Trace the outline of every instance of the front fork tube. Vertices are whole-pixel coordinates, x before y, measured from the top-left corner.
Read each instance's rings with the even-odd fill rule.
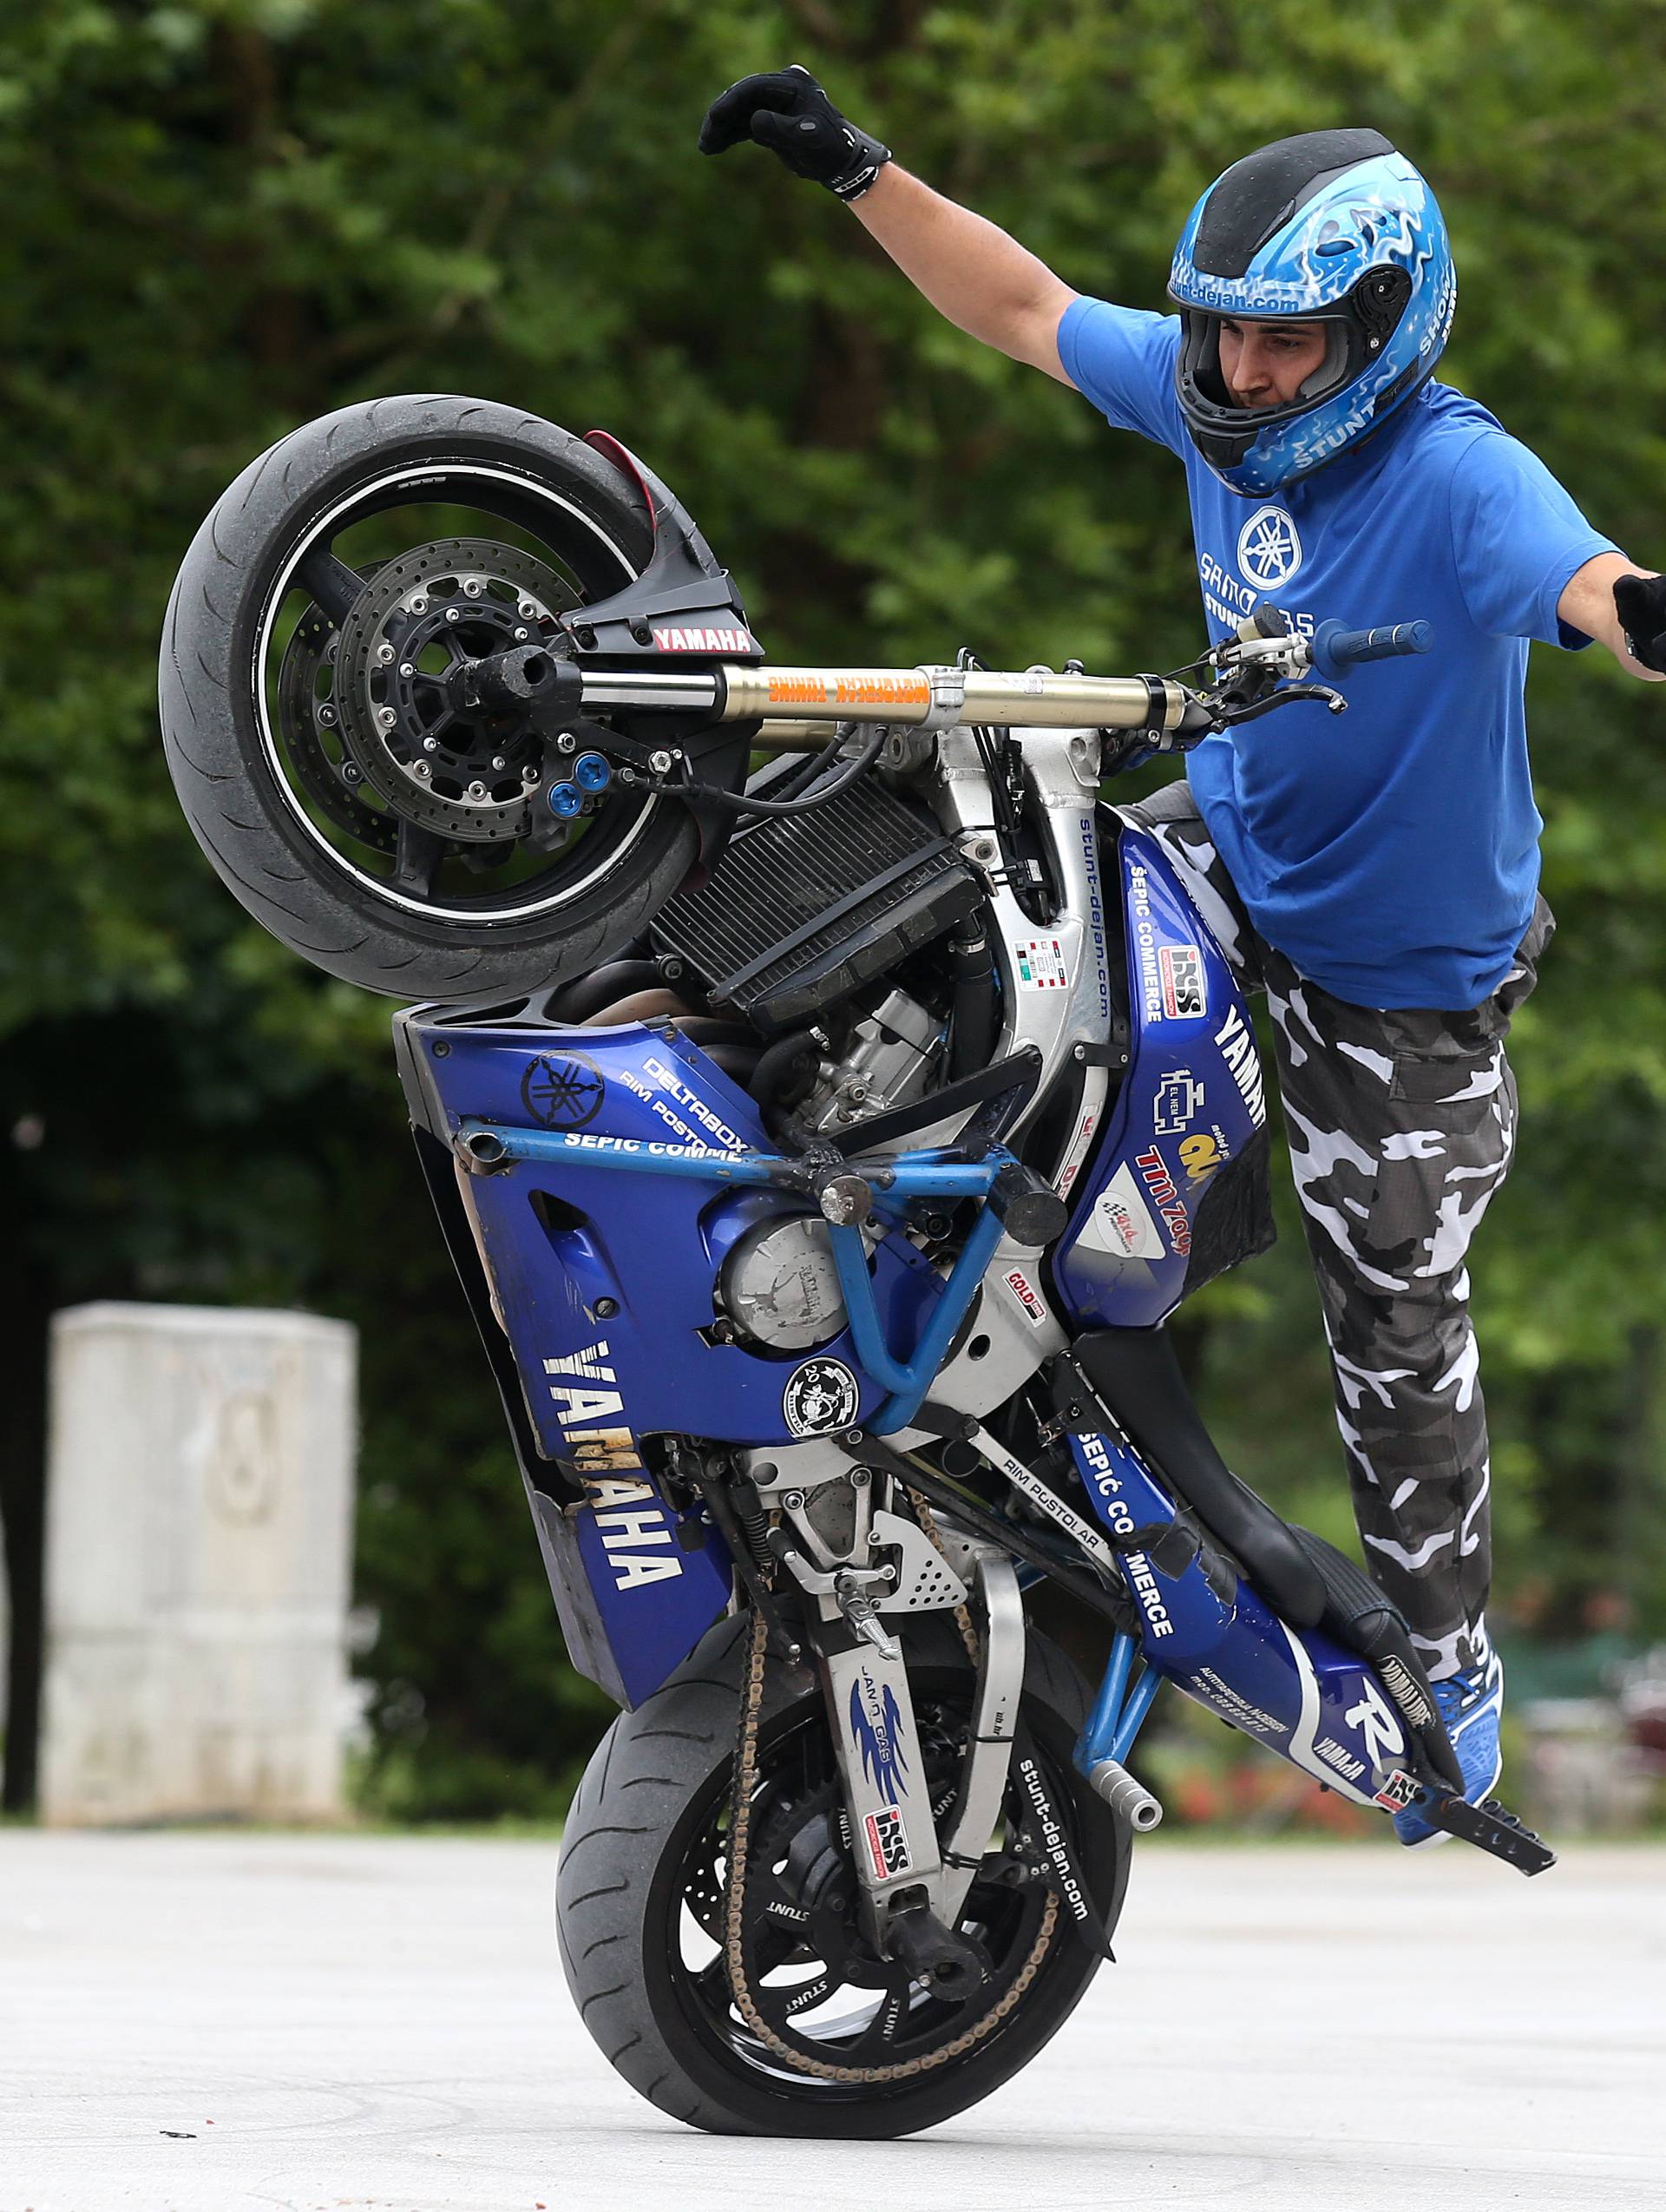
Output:
[[[976,1547],[976,1579],[984,1624],[970,1730],[958,1795],[951,1809],[931,1802],[904,1658],[891,1658],[865,1641],[821,1651],[822,1672],[842,1777],[866,1925],[882,1949],[891,1914],[924,1903],[944,1926],[953,1928],[1000,1815],[1022,1698],[1026,1640],[1021,1591],[1011,1559],[991,1546]],[[841,1631],[823,1612],[823,1635],[830,1638]],[[947,1815],[941,1848],[936,1834],[939,1814]]]
[[[1138,1638],[1118,1635],[1090,1719],[1076,1747],[1075,1762],[1086,1775],[1104,1760],[1121,1762],[1131,1749],[1161,1681],[1172,1681],[1192,1699],[1351,1802],[1393,1814],[1413,1799],[1420,1756],[1370,1663],[1319,1629],[1295,1629],[1280,1618],[1221,1555],[1206,1556],[1196,1530],[1163,1533],[1179,1516],[1174,1503],[1130,1444],[1107,1434],[1092,1433],[1068,1438],[1080,1479],[1117,1545],[1117,1565],[1142,1619]],[[1136,1532],[1148,1548],[1128,1548]]]
[[[861,1913],[869,1936],[885,1951],[887,1924],[895,1912],[923,1903],[942,1919],[944,1873],[905,1662],[854,1638],[847,1648],[829,1648],[832,1638],[848,1633],[841,1622],[823,1621],[820,1666],[850,1829],[850,1846],[858,1876]]]

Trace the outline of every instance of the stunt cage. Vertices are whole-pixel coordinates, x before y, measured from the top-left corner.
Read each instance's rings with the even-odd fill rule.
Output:
[[[650,1153],[620,1139],[600,1153],[577,1137],[550,1131],[513,1130],[466,1120],[458,1132],[458,1148],[476,1172],[490,1172],[508,1162],[583,1163],[626,1173],[679,1177],[808,1194],[815,1198],[825,1220],[853,1336],[863,1365],[891,1394],[863,1426],[843,1433],[843,1447],[871,1454],[876,1443],[915,1424],[945,1354],[961,1327],[1003,1235],[1040,1246],[1052,1241],[1066,1225],[1065,1204],[1030,1170],[995,1142],[978,1159],[941,1149],[906,1152],[880,1159],[849,1161],[838,1153],[798,1159],[763,1152]],[[860,1225],[874,1216],[900,1221],[909,1200],[945,1198],[981,1199],[980,1211],[927,1322],[905,1357],[887,1342]],[[1091,1718],[1076,1747],[1076,1762],[1085,1776],[1127,1758],[1163,1679],[1156,1665],[1138,1664],[1138,1638],[1118,1629]],[[1136,1786],[1118,1794],[1136,1828],[1153,1827],[1161,1815],[1153,1800]],[[939,1093],[928,1102],[931,1119],[942,1119],[957,1102]],[[969,1501],[945,1486],[939,1500],[965,1513]],[[907,1480],[929,1489],[931,1478],[917,1466],[908,1465]],[[978,1432],[976,1421],[953,1424]]]

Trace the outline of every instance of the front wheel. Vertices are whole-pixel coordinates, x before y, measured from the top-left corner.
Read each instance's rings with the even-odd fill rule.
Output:
[[[614,1723],[587,1768],[568,1818],[558,1880],[558,1928],[567,1978],[587,2027],[610,2063],[640,2093],[672,2116],[709,2132],[889,2139],[935,2124],[977,2103],[1022,2068],[1058,2030],[1083,1995],[1099,1960],[1044,1884],[1026,1878],[1011,1849],[1021,1816],[1015,1791],[961,1913],[961,1926],[981,1945],[992,1968],[985,1986],[965,1999],[942,1999],[866,1950],[842,1895],[842,1801],[820,1689],[808,1672],[772,1670],[764,1703],[746,1883],[748,1982],[759,2012],[777,2035],[818,2063],[818,2073],[802,2072],[758,2038],[734,2005],[725,1944],[725,1848],[739,1691],[751,1625],[726,1620],[660,1691]],[[1032,1632],[1023,1707],[1032,1751],[1054,1806],[1076,1798],[1069,1752],[1086,1712],[1086,1686],[1055,1647]],[[928,1631],[919,1663],[910,1647],[910,1677],[928,1767],[940,1763],[945,1799],[952,1795],[974,1679],[953,1638]],[[1094,1799],[1079,1808],[1080,1866],[1109,1931],[1119,1908],[1127,1871],[1127,1835]]]
[[[652,553],[653,527],[636,486],[586,443],[521,410],[459,397],[421,394],[356,405],[300,427],[248,466],[207,517],[182,563],[167,614],[160,660],[160,708],[168,767],[193,834],[234,897],[276,937],[331,975],[407,1000],[530,991],[584,974],[638,933],[687,875],[699,839],[679,802],[613,783],[575,801],[566,764],[578,740],[542,738],[523,712],[480,705],[468,676],[486,656],[566,651],[561,616],[628,585]]]

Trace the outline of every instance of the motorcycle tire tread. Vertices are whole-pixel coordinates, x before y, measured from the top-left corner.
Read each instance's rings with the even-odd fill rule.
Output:
[[[423,920],[376,897],[316,848],[279,791],[255,724],[249,679],[261,607],[303,513],[321,513],[384,463],[436,457],[495,459],[552,485],[599,525],[640,569],[652,550],[651,524],[634,485],[582,440],[521,410],[460,396],[416,393],[352,405],[296,429],[246,468],[205,519],[183,561],[167,611],[160,659],[159,705],[167,762],[192,830],[212,865],[246,911],[286,946],[334,976],[403,1001],[515,994],[557,985],[587,973],[638,935],[685,878],[698,850],[697,826],[682,807],[668,807],[617,864],[557,911],[522,922]]]
[[[682,1670],[633,1712],[621,1713],[594,1754],[577,1789],[564,1834],[557,1884],[557,1923],[563,1966],[579,2014],[608,2063],[645,2098],[684,2123],[713,2133],[890,2140],[938,2123],[980,2101],[1030,2060],[1080,2001],[1099,1961],[1065,1930],[1059,1966],[988,2046],[911,2084],[850,2098],[766,2092],[699,2051],[666,1974],[653,1974],[653,1887],[663,1861],[681,1854],[677,1835],[686,1807],[733,1755],[740,1680],[748,1644],[744,1617],[719,1623]],[[1032,1631],[1024,1704],[1033,1717],[1044,1708],[1064,1762],[1088,1710],[1088,1690],[1074,1667],[1049,1640]],[[1094,1825],[1107,1921],[1113,1926],[1126,1884],[1129,1839],[1093,1800],[1083,1809]],[[802,1699],[822,1695],[808,1670],[771,1668],[763,1729]],[[943,1663],[965,1664],[956,1636],[941,1648]],[[723,2090],[691,2071],[690,2058],[709,2076],[725,2075]]]

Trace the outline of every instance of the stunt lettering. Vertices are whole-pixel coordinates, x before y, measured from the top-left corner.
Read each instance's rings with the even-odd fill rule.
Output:
[[[1018,1762],[1019,1778],[1029,1802],[1037,1838],[1047,1859],[1053,1883],[1077,1922],[1086,1923],[1091,1910],[1074,1867],[1063,1825],[1053,1805],[1044,1781],[1033,1760],[1026,1754]]]

